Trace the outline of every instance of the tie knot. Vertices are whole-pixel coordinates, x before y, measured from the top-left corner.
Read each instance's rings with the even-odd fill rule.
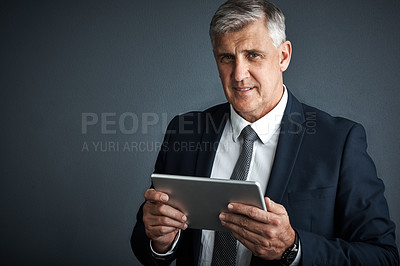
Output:
[[[250,125],[248,125],[242,130],[241,135],[245,141],[246,140],[249,141],[254,142],[258,137],[257,133],[252,129]]]

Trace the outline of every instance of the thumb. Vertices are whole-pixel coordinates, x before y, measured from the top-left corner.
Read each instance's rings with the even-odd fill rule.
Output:
[[[286,213],[286,209],[281,205],[277,203],[276,203],[268,197],[265,197],[265,202],[267,210],[268,211],[272,213],[278,214],[282,214]]]
[[[272,207],[271,205],[273,204],[271,199],[269,197],[265,197],[264,199],[267,211],[272,212]]]

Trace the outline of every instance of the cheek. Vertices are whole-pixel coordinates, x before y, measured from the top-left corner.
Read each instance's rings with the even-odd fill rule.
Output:
[[[224,90],[229,88],[229,87],[231,83],[230,77],[228,73],[224,72],[219,74],[221,75],[219,76],[223,87],[224,89]]]
[[[270,74],[269,72],[264,70],[265,69],[256,69],[251,73],[252,79],[262,87],[267,83],[270,76]]]
[[[219,78],[220,76],[221,81],[229,81],[230,77],[232,72],[229,66],[223,65],[225,66],[218,66]]]
[[[279,75],[281,75],[281,73],[276,65],[270,65],[268,66],[264,66],[254,70],[252,74],[253,77],[256,81],[258,83],[263,87],[263,89],[267,88],[276,83],[277,80],[279,80]]]

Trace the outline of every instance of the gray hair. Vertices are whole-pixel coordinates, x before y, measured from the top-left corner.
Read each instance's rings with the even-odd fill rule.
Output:
[[[214,15],[210,24],[210,28],[209,33],[213,48],[215,48],[215,39],[216,35],[223,34],[230,32],[236,32],[241,30],[249,24],[256,21],[261,18],[266,18],[266,22],[270,37],[276,49],[278,47],[286,40],[285,27],[285,17],[281,10],[271,3],[265,0],[229,0],[221,5]]]

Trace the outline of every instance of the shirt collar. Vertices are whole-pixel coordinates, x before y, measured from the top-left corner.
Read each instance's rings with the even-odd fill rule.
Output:
[[[284,92],[282,97],[279,103],[268,113],[253,123],[249,122],[240,116],[234,109],[231,104],[230,107],[231,110],[230,119],[232,127],[232,136],[235,143],[238,139],[243,128],[250,124],[264,145],[267,143],[275,132],[279,129],[285,109],[287,104],[288,96],[287,90],[284,84]]]

